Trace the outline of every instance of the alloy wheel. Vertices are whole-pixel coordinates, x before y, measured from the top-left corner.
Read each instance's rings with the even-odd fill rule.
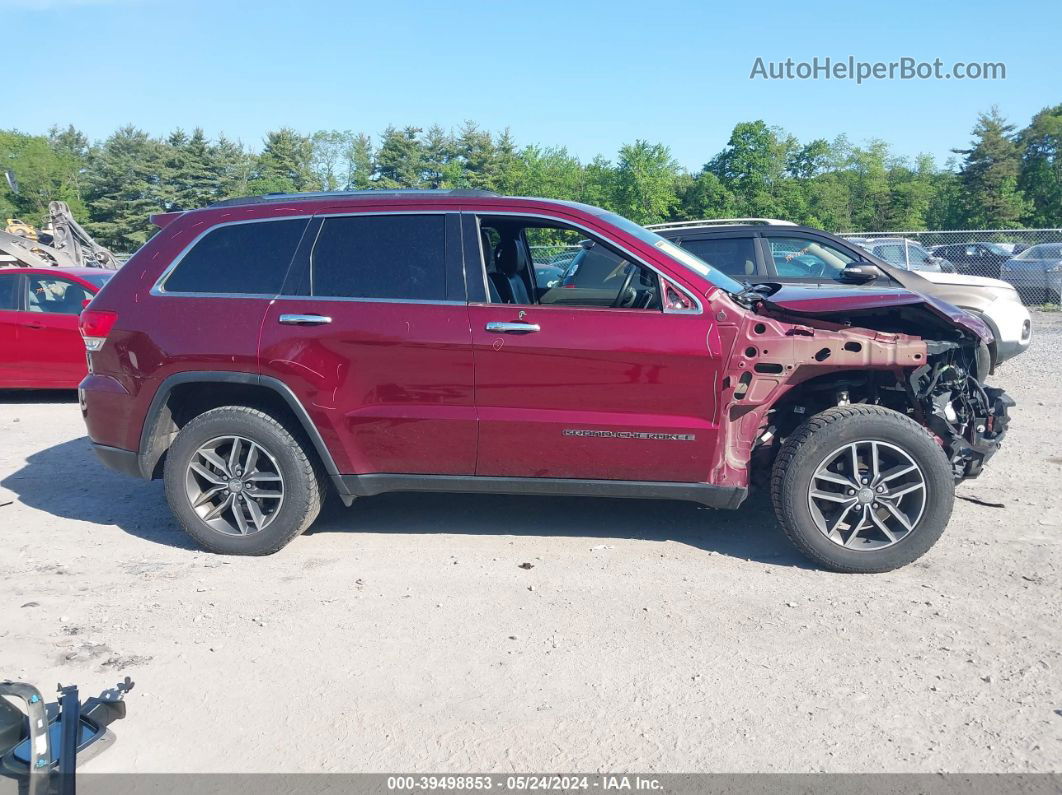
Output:
[[[185,490],[191,506],[203,521],[214,530],[231,535],[247,535],[264,530],[276,517],[284,501],[284,480],[274,456],[260,444],[242,436],[228,435],[214,438],[200,446],[192,456],[185,474]]]
[[[827,455],[816,469],[809,487],[808,500],[812,516],[818,528],[830,541],[848,549],[859,551],[879,550],[896,544],[913,531],[922,517],[928,498],[925,475],[911,456],[899,447],[882,441],[864,440],[848,444]]]

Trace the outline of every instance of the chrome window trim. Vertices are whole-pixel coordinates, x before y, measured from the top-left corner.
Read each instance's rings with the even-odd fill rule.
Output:
[[[703,315],[703,305],[697,296],[691,295],[689,290],[676,283],[674,279],[612,239],[575,221],[537,213],[500,210],[496,212],[485,212],[465,210],[475,216],[479,233],[481,216],[494,217],[511,217],[534,218],[549,221],[578,229],[595,238],[601,239],[628,256],[633,263],[638,264],[657,274],[658,278],[666,280],[693,302],[695,309],[671,310],[663,308],[660,313],[665,314]],[[485,294],[488,299],[482,305],[497,306],[517,306],[513,304],[494,304],[489,301],[490,294],[482,248],[482,235],[479,234],[477,243],[480,253],[480,269],[483,275]],[[621,307],[601,307],[566,304],[561,308],[572,309],[626,309]],[[546,308],[551,305],[531,304],[527,306]],[[648,310],[630,310],[641,312]]]
[[[317,301],[340,302],[371,303],[408,304],[425,305],[464,306],[469,302],[463,301],[445,300],[380,298],[345,297],[341,296],[285,295],[276,295],[271,301],[306,301],[313,302]]]
[[[305,219],[308,225],[314,216],[305,214],[289,215],[226,221],[210,225],[195,236],[163,271],[149,291],[151,296],[194,297],[192,298],[211,297],[272,299],[277,293],[230,293],[187,291],[166,291],[165,283],[173,272],[188,254],[205,236],[222,227],[246,224],[296,220]]]

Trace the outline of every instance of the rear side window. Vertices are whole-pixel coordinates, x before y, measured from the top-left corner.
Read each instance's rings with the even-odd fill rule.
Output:
[[[744,277],[757,275],[756,257],[753,238],[716,238],[705,240],[684,240],[682,246],[716,269],[733,276]]]
[[[181,292],[225,294],[275,295],[280,292],[286,273],[308,221],[304,219],[285,220],[231,224],[215,228],[198,241],[179,263],[164,283],[165,292]]]
[[[394,215],[326,218],[312,252],[311,267],[311,291],[315,296],[375,299],[444,300],[446,296],[444,215]]]

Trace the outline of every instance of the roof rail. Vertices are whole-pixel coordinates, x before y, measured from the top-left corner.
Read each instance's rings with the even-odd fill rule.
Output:
[[[718,225],[761,225],[784,226],[798,226],[794,222],[778,219],[751,217],[741,218],[706,219],[673,222],[649,225],[644,228],[655,231]]]
[[[370,190],[286,193],[272,193],[261,195],[233,198],[211,203],[208,207],[212,208],[280,202],[312,201],[331,198],[344,199],[375,199],[398,198],[423,196],[428,197],[454,197],[458,198],[495,197],[500,195],[492,191],[477,189],[450,189],[446,190],[426,189],[401,189],[397,190]]]

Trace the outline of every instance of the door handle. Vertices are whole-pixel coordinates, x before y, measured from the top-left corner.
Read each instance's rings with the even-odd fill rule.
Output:
[[[332,322],[332,317],[315,314],[281,314],[278,319],[280,324],[291,325],[308,326],[328,324]]]
[[[542,328],[537,324],[518,322],[488,322],[485,327],[486,331],[513,334],[521,334],[539,332]]]
[[[38,321],[34,321],[36,322],[31,322],[26,324],[27,328],[39,330],[44,328],[44,324]]]

